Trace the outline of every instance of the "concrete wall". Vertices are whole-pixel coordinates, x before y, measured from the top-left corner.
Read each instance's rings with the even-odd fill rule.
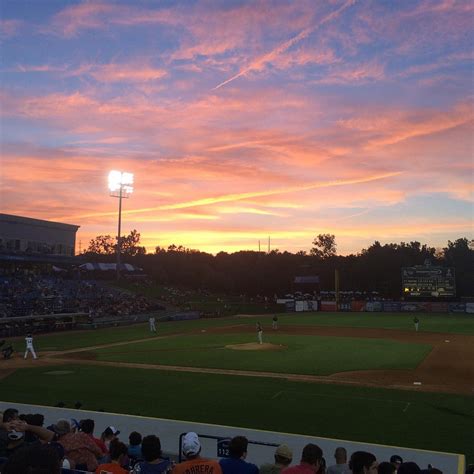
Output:
[[[302,449],[307,443],[315,443],[321,447],[328,465],[334,464],[333,454],[336,447],[342,446],[347,449],[349,456],[353,451],[364,450],[373,453],[379,462],[389,460],[391,455],[398,454],[405,460],[415,461],[422,469],[427,467],[429,463],[441,470],[445,474],[464,474],[464,456],[459,455],[363,443],[300,435],[207,424],[172,420],[79,410],[20,404],[0,401],[0,412],[10,407],[16,408],[22,413],[42,413],[45,417],[45,426],[52,424],[60,418],[74,418],[78,420],[88,418],[94,419],[96,423],[95,435],[99,435],[108,426],[113,426],[121,431],[120,438],[123,442],[128,442],[128,436],[131,431],[139,431],[142,435],[153,434],[159,435],[164,452],[177,456],[179,451],[179,434],[190,431],[194,431],[201,435],[212,435],[222,437],[231,437],[239,435],[244,435],[250,440],[277,444],[286,443],[292,448],[294,455],[294,463],[299,461]],[[250,444],[247,460],[258,465],[273,461],[274,447],[262,446]],[[217,458],[216,441],[202,438],[203,456]],[[275,413],[276,419],[279,414]]]

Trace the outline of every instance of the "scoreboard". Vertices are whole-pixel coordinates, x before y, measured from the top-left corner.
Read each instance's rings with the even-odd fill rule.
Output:
[[[454,268],[433,266],[415,266],[402,268],[402,292],[404,296],[423,297],[455,297],[455,275]]]

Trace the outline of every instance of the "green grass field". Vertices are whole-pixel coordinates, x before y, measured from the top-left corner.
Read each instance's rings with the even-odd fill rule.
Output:
[[[467,462],[474,462],[474,445],[471,432],[474,421],[474,397],[467,396],[311,383],[256,377],[217,375],[81,365],[79,361],[71,366],[61,366],[60,370],[72,370],[70,375],[47,374],[55,368],[20,369],[1,381],[1,397],[4,401],[54,405],[60,400],[70,407],[79,399],[85,409],[108,411],[264,429],[467,454]],[[271,334],[271,317],[248,317],[158,323],[158,335],[167,337],[89,351],[99,360],[221,368],[321,375],[350,370],[383,369],[408,369],[416,367],[431,349],[430,345],[399,342],[388,339],[279,335]],[[398,329],[413,331],[413,314],[369,313],[279,314],[279,325],[325,326]],[[34,340],[38,351],[71,349],[151,338],[146,324],[134,326],[38,336]],[[263,321],[265,341],[288,346],[285,351],[231,351],[223,346],[255,341],[255,334],[205,334],[202,329],[219,326],[254,325],[257,320]],[[436,315],[420,315],[420,331],[474,335],[474,317],[467,315]],[[16,349],[23,348],[23,339],[15,343]],[[192,397],[193,404],[185,403]]]
[[[324,313],[286,314],[278,314],[280,325],[330,326],[339,327],[357,327],[413,330],[413,313]],[[76,332],[73,337],[68,333],[58,333],[46,335],[39,335],[35,337],[35,345],[41,350],[64,350],[146,338],[151,337],[144,324],[115,328],[108,328]],[[271,316],[265,316],[261,317],[253,316],[248,318],[203,319],[199,320],[158,323],[158,334],[162,335],[191,332],[200,329],[210,327],[229,326],[239,324],[254,324],[260,320],[266,328],[271,328]],[[418,315],[420,322],[420,332],[433,332],[474,335],[474,317],[470,315],[460,314],[451,315],[432,314],[428,315]],[[22,347],[24,342],[23,338],[16,338],[17,343]]]
[[[230,344],[243,344],[249,342],[249,334],[242,335],[199,335],[177,336],[161,340],[154,340],[126,346],[115,346],[94,351],[99,360],[199,367],[273,372],[316,375],[328,375],[338,372],[356,370],[415,368],[431,350],[431,345],[402,343],[390,340],[338,337],[270,335],[265,339],[275,345],[287,346],[285,350],[267,351],[237,351],[224,347]]]
[[[118,368],[77,366],[61,366],[61,370],[73,370],[71,375],[48,375],[52,368],[22,369],[2,381],[2,399],[8,401],[54,405],[61,400],[70,408],[78,400],[82,402],[84,409],[107,411],[287,432],[443,451],[462,453],[473,459],[472,428],[474,417],[474,405],[472,397],[453,395],[421,393],[405,391],[319,384],[253,377],[182,373]],[[89,383],[98,380],[102,383]]]

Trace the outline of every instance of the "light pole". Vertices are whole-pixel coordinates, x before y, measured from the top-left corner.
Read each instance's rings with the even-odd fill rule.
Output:
[[[110,194],[110,196],[119,198],[118,228],[116,258],[116,270],[117,280],[121,279],[120,278],[121,250],[121,223],[122,201],[123,198],[128,198],[133,191],[134,176],[132,173],[116,171],[110,171],[108,178],[108,183]]]

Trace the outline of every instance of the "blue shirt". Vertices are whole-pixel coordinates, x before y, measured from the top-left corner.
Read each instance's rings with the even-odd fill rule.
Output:
[[[128,456],[133,458],[136,459],[140,459],[142,458],[141,445],[129,445],[128,448]]]
[[[219,462],[222,468],[223,474],[258,474],[259,470],[257,466],[253,464],[238,458],[222,458]]]

